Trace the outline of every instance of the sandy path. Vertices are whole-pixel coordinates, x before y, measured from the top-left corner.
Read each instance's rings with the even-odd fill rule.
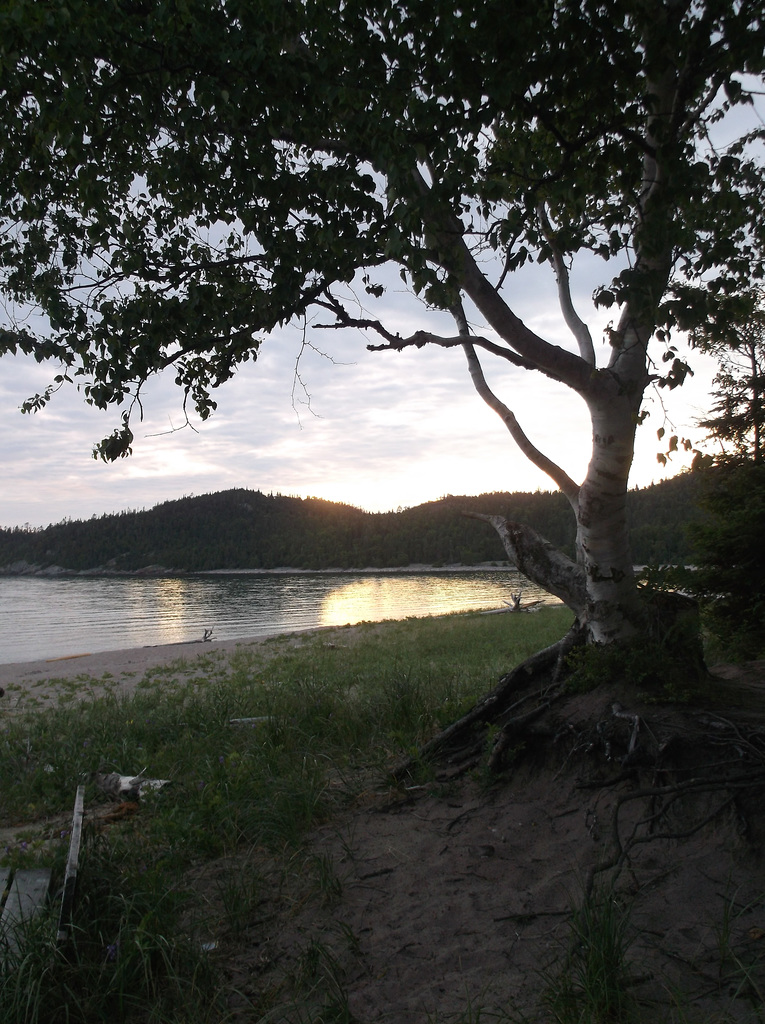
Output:
[[[418,1024],[473,1019],[492,1019],[491,1010],[534,1014],[554,961],[560,963],[571,942],[570,909],[581,900],[584,877],[607,851],[615,802],[639,782],[631,777],[599,789],[579,787],[590,763],[567,763],[567,770],[531,760],[513,775],[489,788],[479,777],[435,783],[384,796],[376,791],[360,795],[358,806],[316,829],[308,842],[306,863],[329,864],[339,884],[325,896],[319,892],[278,905],[278,885],[265,891],[244,932],[221,944],[222,967],[230,982],[232,1021],[249,1021],[262,991],[277,989],[319,950],[337,976],[354,1019],[370,1024]],[[637,846],[619,882],[619,899],[632,906],[629,932],[631,989],[649,1018],[660,1021],[679,992],[691,1019],[722,1020],[735,1024],[762,1024],[756,994],[765,991],[765,867],[760,844],[746,838],[747,819],[733,806],[687,839],[669,838]],[[0,685],[7,689],[0,708],[34,706],[40,699],[71,695],[73,683],[83,679],[82,697],[117,687],[128,693],[150,670],[171,665],[178,680],[208,671],[212,659],[224,672],[234,651],[276,644],[302,644],[316,632],[267,638],[140,648],[0,666]],[[743,680],[741,666],[721,676],[737,682],[755,717],[761,715],[765,663],[758,663]],[[216,894],[221,888],[211,865],[201,865],[195,884],[200,892]],[[610,716],[611,694],[591,695],[594,722]],[[622,832],[626,836],[646,807],[637,801],[623,810]],[[251,871],[253,850],[243,852],[238,871]],[[678,804],[680,812],[703,818],[705,810]],[[477,1010],[469,1019],[465,1007],[471,1003]],[[685,832],[682,820],[669,831]],[[720,952],[723,927],[728,947]]]
[[[236,1021],[247,1021],[260,992],[305,969],[311,951],[318,951],[345,993],[352,1019],[369,1024],[442,1024],[482,1020],[540,1021],[539,1002],[571,947],[571,910],[582,903],[586,872],[604,857],[614,802],[635,783],[627,781],[620,790],[581,790],[575,771],[564,775],[544,767],[527,769],[490,789],[468,778],[434,793],[418,786],[409,798],[380,799],[314,831],[308,850],[333,867],[338,883],[334,892],[291,900],[289,910],[276,915],[266,901],[246,934],[231,943],[226,960]],[[672,999],[678,994],[690,1013],[672,1020],[762,1024],[734,955],[761,992],[763,983],[763,860],[737,836],[734,816],[715,823],[683,842],[659,841],[637,848],[610,901],[631,908],[628,931],[630,991],[641,1001],[642,1020],[666,1024]],[[720,926],[729,921],[730,962],[720,964]],[[277,1018],[291,1024],[307,1019],[294,1011]]]

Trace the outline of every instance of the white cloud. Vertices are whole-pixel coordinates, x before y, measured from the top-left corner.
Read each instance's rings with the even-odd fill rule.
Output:
[[[209,421],[177,431],[183,420],[181,397],[170,376],[152,382],[145,395],[146,421],[135,424],[135,455],[110,466],[91,459],[91,445],[118,425],[119,413],[103,414],[86,406],[75,389],[62,390],[45,410],[34,416],[19,416],[18,405],[32,392],[43,389],[56,371],[20,358],[4,358],[0,363],[0,470],[4,484],[0,498],[0,524],[8,526],[29,522],[38,525],[129,508],[142,508],[186,494],[240,487],[340,500],[376,511],[412,505],[450,493],[547,488],[550,482],[517,452],[499,419],[474,394],[460,349],[368,353],[360,332],[308,330],[311,343],[333,355],[334,362],[307,348],[301,356],[300,373],[312,398],[310,411],[298,386],[292,399],[301,332],[290,328],[265,341],[256,363],[247,365],[216,394],[220,407]],[[485,371],[491,387],[514,411],[532,441],[576,478],[583,477],[588,456],[590,428],[584,405],[578,397],[546,379],[485,358]],[[541,268],[522,274],[512,287],[522,319],[554,341],[570,344],[556,305],[555,289],[548,272]],[[393,330],[406,335],[419,328],[454,333],[451,321],[398,291],[385,299],[379,314]],[[657,407],[639,434],[633,483],[645,484],[665,474],[656,463],[656,430],[663,414]],[[704,409],[710,361],[702,375],[666,399],[681,433],[694,417],[688,406]],[[590,283],[577,300],[589,316]],[[594,334],[598,339],[605,317],[593,314]]]

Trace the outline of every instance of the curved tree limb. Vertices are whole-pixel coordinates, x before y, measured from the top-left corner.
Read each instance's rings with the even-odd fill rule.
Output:
[[[486,381],[471,340],[463,344],[472,381],[477,392],[487,405],[496,412],[505,424],[513,439],[521,451],[530,462],[547,474],[565,495],[576,513],[578,507],[579,485],[569,477],[565,471],[535,447],[522,430],[514,414],[491,390]]]
[[[478,394],[490,408],[498,414],[507,427],[512,437],[525,457],[549,476],[567,497],[575,513],[578,509],[579,486],[567,475],[563,469],[547,457],[532,444],[520,426],[514,414],[489,388],[470,336],[468,323],[462,304],[458,303],[451,310],[463,339],[463,349],[466,355],[471,379]]]
[[[497,531],[510,558],[519,570],[551,593],[559,597],[574,610],[579,618],[583,618],[586,602],[585,576],[582,569],[529,526],[510,522],[502,517],[477,513],[467,513],[472,517],[489,522]],[[574,512],[578,512],[579,486],[558,466],[539,451],[525,435],[512,411],[493,394],[486,381],[470,337],[468,322],[460,302],[451,309],[461,335],[471,378],[478,394],[502,419],[519,448],[530,461],[549,475],[566,496]]]
[[[473,345],[468,323],[462,304],[457,302],[451,311],[463,339],[463,349],[466,355],[471,379],[478,394],[490,408],[498,414],[507,427],[512,437],[525,457],[549,476],[567,497],[575,513],[578,511],[579,486],[568,476],[563,469],[547,457],[532,444],[520,426],[514,414],[489,388]]]
[[[596,358],[591,334],[586,324],[579,316],[574,308],[571,296],[569,274],[561,253],[555,241],[554,232],[544,205],[540,204],[538,208],[540,222],[546,239],[551,249],[553,266],[558,286],[559,302],[564,319],[577,342],[581,357],[593,368],[596,364]]]
[[[522,357],[540,370],[580,392],[586,391],[591,381],[592,366],[580,356],[548,342],[527,327],[515,314],[478,265],[464,238],[464,225],[454,213],[433,201],[431,190],[419,170],[415,168],[413,176],[423,202],[423,222],[435,249],[435,258],[469,297],[499,336]]]
[[[517,522],[507,520],[503,516],[466,511],[464,516],[481,520],[492,525],[501,538],[509,559],[520,572],[552,594],[560,598],[580,618],[584,619],[586,604],[585,574],[583,568],[556,548],[531,527]]]

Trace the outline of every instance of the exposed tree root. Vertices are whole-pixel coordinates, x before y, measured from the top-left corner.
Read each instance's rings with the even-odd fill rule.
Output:
[[[761,826],[765,787],[765,731],[761,723],[736,723],[712,713],[673,708],[652,721],[624,713],[619,704],[612,707],[612,717],[632,720],[631,740],[617,750],[605,720],[579,734],[569,754],[587,755],[597,777],[578,781],[578,789],[608,791],[624,785],[631,787],[613,800],[607,831],[610,846],[604,857],[590,869],[585,885],[588,896],[593,890],[597,876],[610,872],[609,885],[613,885],[623,870],[631,866],[631,858],[642,845],[660,841],[679,842],[689,838],[727,814],[735,816],[731,823],[739,837],[758,847],[762,836],[752,835],[750,818]],[[619,764],[620,770],[603,776],[603,761]],[[646,737],[642,743],[635,742],[638,730]]]
[[[593,867],[587,875],[586,894],[591,894],[597,875],[612,870],[612,884],[629,861],[631,852],[640,845],[662,840],[677,841],[689,838],[717,819],[727,810],[737,804],[738,795],[744,791],[755,792],[765,788],[765,766],[759,770],[755,770],[730,779],[715,782],[711,779],[695,778],[682,783],[660,787],[633,790],[619,797],[612,811],[610,828],[611,836],[611,849],[606,857]],[[662,821],[666,821],[675,804],[685,797],[699,794],[720,795],[720,799],[714,802],[712,809],[690,816],[686,826],[658,831],[655,827]],[[621,832],[620,811],[630,802],[642,800],[650,807],[659,799],[659,808],[634,822],[626,838]]]
[[[465,771],[487,755],[489,771],[499,771],[504,767],[509,753],[533,736],[529,727],[543,717],[564,693],[566,681],[571,672],[567,661],[574,648],[587,644],[587,632],[578,618],[564,637],[556,643],[533,655],[499,680],[497,686],[466,713],[423,745],[416,756],[400,764],[393,773],[396,778],[405,775],[421,760],[448,761],[454,774]],[[607,673],[610,665],[621,676],[625,661],[634,663],[644,675],[646,668],[646,650],[650,651],[648,659],[667,684],[673,672],[698,679],[706,674],[698,633],[698,610],[695,603],[678,595],[652,592],[646,600],[646,621],[649,627],[644,643],[627,642],[625,646],[604,648],[603,652]],[[638,743],[639,720],[633,713],[614,703],[612,715],[628,720],[632,728],[626,759],[640,758],[642,753]],[[480,729],[490,725],[497,727],[488,756]],[[610,757],[610,741],[607,736],[590,738],[587,743],[591,747],[602,741],[606,757]]]
[[[611,885],[643,846],[658,841],[680,842],[726,816],[733,833],[755,845],[765,840],[763,823],[761,810],[765,802],[765,705],[758,700],[753,718],[723,717],[704,705],[652,703],[636,688],[617,680],[587,693],[568,693],[565,684],[571,672],[565,662],[572,649],[584,639],[577,623],[561,641],[534,655],[500,680],[496,688],[466,714],[423,745],[417,757],[408,760],[396,768],[398,778],[411,771],[422,758],[440,763],[439,779],[454,778],[480,764],[495,772],[528,761],[558,764],[556,778],[576,765],[578,789],[601,792],[608,807],[603,833],[609,847],[601,860],[591,868],[585,884],[588,895],[599,877],[608,872]],[[597,811],[593,811],[593,834],[601,834]]]
[[[444,756],[448,750],[452,762],[459,761],[464,771],[476,763],[483,747],[483,738],[476,742],[475,733],[476,725],[501,724],[490,759],[490,767],[497,771],[501,766],[504,755],[516,736],[532,722],[542,716],[562,693],[566,675],[565,666],[566,658],[577,644],[584,642],[583,630],[577,621],[560,641],[536,653],[501,679],[493,691],[474,705],[469,712],[443,730],[421,747],[416,758],[410,758],[395,768],[393,775],[399,778],[410,772],[418,760],[432,760]]]

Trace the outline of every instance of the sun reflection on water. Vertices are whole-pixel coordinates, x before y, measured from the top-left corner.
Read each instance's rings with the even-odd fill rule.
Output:
[[[556,601],[511,570],[493,571],[450,571],[367,573],[360,576],[334,573],[243,574],[169,578],[75,577],[63,578],[7,577],[0,580],[0,661],[10,662],[151,645],[200,641],[210,629],[218,640],[250,638],[351,623],[443,614],[474,609],[501,609],[514,591],[523,590],[523,601]]]
[[[424,575],[403,578],[399,576],[368,578],[346,583],[329,592],[322,600],[320,611],[320,626],[334,626],[401,617],[402,603],[412,610],[409,614],[417,616],[439,615],[462,611],[495,608],[510,600],[507,580],[463,578],[453,576]]]

